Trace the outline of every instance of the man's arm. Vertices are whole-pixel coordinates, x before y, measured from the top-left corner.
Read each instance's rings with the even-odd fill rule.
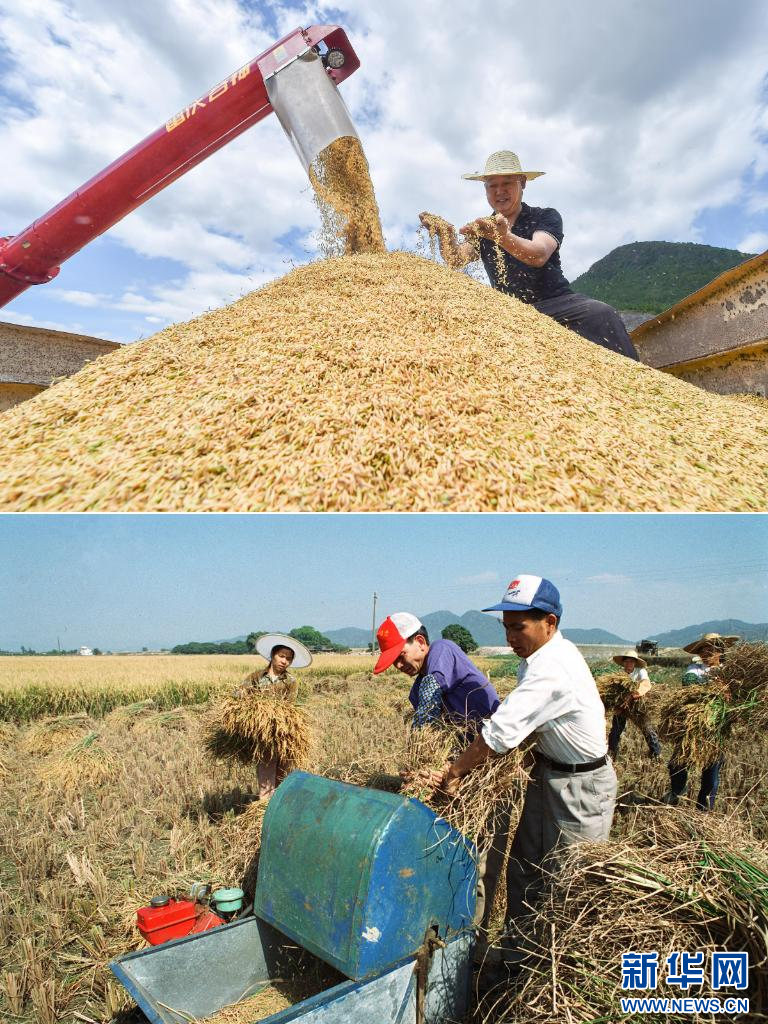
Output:
[[[513,257],[530,266],[543,267],[558,247],[558,240],[546,231],[535,231],[531,240],[520,237],[512,232],[506,219],[499,213],[491,217],[481,218],[471,222],[460,229],[460,233],[468,237],[477,236],[486,238],[494,242]]]

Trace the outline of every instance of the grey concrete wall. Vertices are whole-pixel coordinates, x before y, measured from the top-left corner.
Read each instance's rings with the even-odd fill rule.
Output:
[[[45,388],[39,385],[8,383],[0,381],[0,413],[5,411],[45,390]]]
[[[750,394],[768,397],[768,342],[758,347],[754,347],[741,353],[688,364],[678,367],[670,367],[667,371],[683,380],[710,391],[722,394]]]
[[[55,379],[73,375],[88,362],[120,347],[118,343],[92,337],[7,323],[0,323],[0,382],[48,387]]]
[[[666,370],[680,376],[693,372],[699,385],[715,391],[753,391],[767,385],[764,353],[760,352],[761,346],[768,346],[768,268],[764,264],[679,312],[672,318],[638,333],[633,339],[643,362],[656,368]],[[712,377],[706,365],[709,361]],[[684,364],[696,364],[686,369]]]

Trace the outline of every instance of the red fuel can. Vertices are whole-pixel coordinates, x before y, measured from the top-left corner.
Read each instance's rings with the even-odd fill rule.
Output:
[[[172,897],[163,896],[152,898],[150,906],[140,908],[137,912],[137,922],[140,933],[150,944],[157,945],[189,934],[196,925],[198,905],[188,900],[178,900]]]

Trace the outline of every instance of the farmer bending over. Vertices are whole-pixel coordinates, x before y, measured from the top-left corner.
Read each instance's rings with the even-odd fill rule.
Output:
[[[488,157],[484,171],[463,175],[463,179],[484,181],[487,200],[495,214],[474,220],[459,230],[466,240],[459,242],[455,227],[436,215],[425,212],[419,215],[423,225],[436,232],[442,257],[448,266],[460,268],[480,257],[492,287],[523,301],[589,340],[634,360],[639,358],[620,316],[607,304],[572,291],[561,269],[559,252],[563,237],[562,217],[554,208],[530,207],[521,200],[527,182],[546,173],[539,171],[522,171],[518,156],[510,151],[499,151]]]
[[[546,870],[556,866],[553,854],[562,848],[584,840],[607,841],[612,821],[617,787],[616,775],[607,754],[604,708],[589,668],[575,645],[563,637],[558,627],[562,613],[559,592],[551,582],[538,576],[522,575],[512,580],[501,602],[483,611],[502,611],[507,643],[520,658],[516,686],[482,728],[479,737],[452,763],[432,775],[430,780],[450,795],[457,791],[460,779],[495,756],[519,746],[530,735],[535,736],[534,763],[508,861],[505,960],[521,959],[522,949],[511,937],[511,928],[526,915],[543,888]]]
[[[427,630],[416,616],[406,612],[397,612],[386,618],[377,631],[377,639],[381,654],[374,668],[375,675],[392,666],[414,680],[408,697],[414,708],[413,729],[441,722],[451,722],[470,729],[473,734],[499,707],[498,694],[493,686],[456,643],[442,638],[430,643]],[[493,835],[487,836],[479,844],[477,901],[474,924],[485,934],[506,845],[509,812],[505,809],[499,816]]]
[[[716,675],[726,649],[736,643],[741,638],[737,636],[722,636],[717,633],[707,633],[682,649],[700,660],[687,667],[682,678],[683,687],[691,685],[705,685]],[[724,760],[721,756],[715,761],[702,767],[700,786],[696,801],[697,807],[703,811],[713,810],[720,779],[720,773]],[[676,806],[688,788],[688,766],[684,763],[677,751],[668,764],[671,790],[662,797],[663,802]]]
[[[646,661],[633,648],[613,657],[613,661],[622,667],[625,673],[630,676],[632,686],[631,699],[636,702],[646,695],[651,689],[653,685],[648,674]],[[646,741],[651,758],[658,759],[661,752],[661,746],[656,733],[646,715],[640,716],[635,713],[633,720],[641,730]],[[614,760],[617,758],[620,740],[628,719],[627,714],[613,714],[611,729],[608,738],[609,751]]]
[[[279,634],[266,634],[257,639],[256,650],[268,663],[266,668],[251,673],[235,691],[235,696],[246,697],[255,691],[282,697],[292,703],[297,699],[298,682],[295,676],[289,672],[289,667],[300,668],[310,666],[313,657],[304,645],[290,636]],[[270,761],[257,764],[258,792],[259,800],[268,800],[286,773],[278,758],[274,757]]]

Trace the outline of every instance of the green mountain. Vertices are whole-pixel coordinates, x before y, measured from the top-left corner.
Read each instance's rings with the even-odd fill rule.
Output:
[[[656,241],[630,243],[617,248],[591,266],[589,270],[571,282],[573,290],[606,302],[620,310],[630,310],[658,314],[709,282],[723,272],[749,259],[751,255],[734,250],[693,243],[679,243]]]
[[[716,632],[722,635],[737,635],[748,641],[768,642],[768,623],[749,623],[735,619],[726,619],[722,620],[713,620],[655,635],[648,638],[665,647],[680,647],[693,641],[708,632]]]

